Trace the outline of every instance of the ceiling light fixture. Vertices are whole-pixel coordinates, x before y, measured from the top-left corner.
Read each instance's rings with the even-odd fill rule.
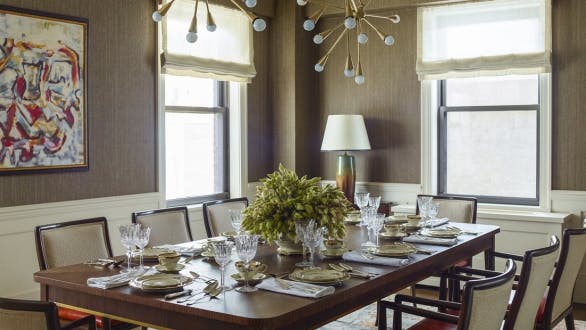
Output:
[[[230,2],[248,17],[252,24],[254,30],[258,32],[264,31],[267,26],[266,21],[245,8],[236,0],[230,0]],[[198,39],[197,24],[197,13],[200,0],[199,0],[195,0],[194,14],[192,18],[188,32],[186,36],[186,40],[191,43],[195,43]],[[161,22],[163,18],[176,0],[172,0],[161,5],[159,9],[152,13],[152,19],[156,22]],[[209,0],[201,0],[205,2],[207,14],[207,22],[206,29],[210,32],[214,32],[217,28],[209,7]],[[244,3],[248,8],[252,8],[256,6],[258,0],[237,0]]]
[[[313,13],[304,21],[303,26],[305,30],[312,31],[328,7],[335,8],[344,11],[343,21],[333,27],[314,36],[312,41],[316,44],[321,44],[330,36],[341,28],[342,29],[337,38],[327,51],[325,55],[321,57],[314,67],[315,71],[322,72],[325,68],[326,62],[333,51],[345,35],[346,37],[346,44],[347,56],[344,71],[344,75],[349,78],[353,78],[357,84],[363,84],[365,80],[361,62],[361,45],[365,45],[370,38],[366,32],[368,28],[372,29],[385,44],[389,46],[393,45],[395,41],[394,37],[381,31],[382,30],[372,22],[376,20],[385,20],[395,23],[399,23],[400,19],[399,15],[384,16],[367,14],[365,10],[371,0],[344,0],[344,7],[330,3],[324,0],[297,0],[298,6],[304,6],[311,2],[322,5],[318,10]],[[355,68],[351,55],[350,50],[351,39],[350,35],[353,30],[355,31],[357,52],[357,63]]]

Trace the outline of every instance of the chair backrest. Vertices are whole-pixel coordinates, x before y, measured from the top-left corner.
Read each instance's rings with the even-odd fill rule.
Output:
[[[245,209],[248,205],[248,200],[245,196],[241,198],[228,199],[209,202],[203,204],[203,210],[204,222],[207,236],[210,237],[218,236],[221,232],[233,231],[231,224],[229,209]]]
[[[464,290],[458,326],[459,330],[469,329],[482,330],[500,330],[507,308],[510,294],[516,270],[516,266],[512,259],[508,259],[505,272],[497,276],[478,280],[472,280],[467,282],[464,286]]]
[[[517,288],[506,319],[504,327],[505,330],[514,329],[533,329],[535,325],[535,315],[536,315],[554,269],[560,245],[559,239],[555,235],[551,237],[550,246],[525,252]]]
[[[178,244],[193,241],[189,221],[188,211],[187,207],[175,207],[171,208],[134,212],[132,215],[132,222],[141,224],[151,228],[150,238],[147,247],[157,246],[167,244]]]
[[[449,218],[451,221],[469,223],[476,223],[477,213],[477,199],[473,197],[457,196],[448,196],[426,195],[418,195],[418,197],[423,196],[432,197],[434,202],[439,204],[439,208],[437,216],[439,218]],[[416,214],[419,214],[419,208],[416,202]]]
[[[37,254],[39,265],[41,270],[56,267],[80,263],[99,258],[111,258],[112,254],[106,218],[105,217],[95,218],[37,226],[35,229],[35,239],[37,250]]]
[[[0,329],[38,330],[56,330],[60,328],[57,313],[57,308],[56,304],[52,302],[48,302],[21,300],[16,299],[0,298]]]
[[[586,228],[580,229],[566,229],[563,234],[562,243],[560,254],[549,289],[544,310],[543,323],[548,324],[557,323],[559,319],[565,315],[566,311],[572,307],[573,294],[576,281],[586,250]]]

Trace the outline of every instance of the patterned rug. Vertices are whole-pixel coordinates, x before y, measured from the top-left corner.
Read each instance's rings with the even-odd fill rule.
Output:
[[[376,315],[376,303],[370,305],[343,317],[320,328],[320,330],[337,330],[341,329],[348,330],[372,330],[377,328],[374,326]],[[403,330],[418,322],[420,318],[416,316],[407,314],[403,314]],[[575,326],[576,330],[586,330],[586,321],[575,321]],[[388,329],[391,329],[392,321],[392,311],[387,309],[387,319]],[[566,330],[565,323],[561,322],[553,330]],[[387,300],[392,300],[392,296],[390,296]]]

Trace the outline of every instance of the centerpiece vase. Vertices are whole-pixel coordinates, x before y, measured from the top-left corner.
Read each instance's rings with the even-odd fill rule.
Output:
[[[303,249],[301,241],[296,242],[296,241],[289,239],[283,238],[285,239],[280,239],[275,241],[275,242],[278,246],[277,252],[282,255],[302,255],[303,253]]]

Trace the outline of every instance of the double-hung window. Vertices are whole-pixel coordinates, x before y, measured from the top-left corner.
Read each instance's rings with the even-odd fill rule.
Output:
[[[424,134],[424,159],[423,172],[425,192],[446,195],[475,195],[481,203],[544,206],[543,194],[549,187],[550,93],[550,57],[551,51],[550,0],[495,0],[491,1],[419,8],[417,73],[422,81]]]
[[[246,137],[245,86],[256,74],[253,62],[252,33],[248,17],[238,10],[210,4],[197,10],[198,37],[196,43],[188,43],[185,37],[194,14],[196,2],[189,0],[176,0],[165,16],[162,26],[162,48],[161,61],[164,85],[164,137],[161,143],[164,147],[164,179],[159,182],[164,183],[165,197],[168,206],[195,204],[210,200],[229,198],[231,192],[239,196],[242,192],[245,179],[245,158],[244,154]],[[207,31],[206,26],[208,9],[218,28],[213,32]]]

